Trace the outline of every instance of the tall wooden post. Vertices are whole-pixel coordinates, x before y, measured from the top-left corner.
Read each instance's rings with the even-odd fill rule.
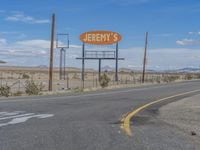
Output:
[[[52,18],[52,22],[51,37],[51,45],[50,54],[50,58],[49,73],[49,91],[52,91],[52,87],[53,77],[53,60],[54,46],[54,37],[55,23],[55,15],[53,12]]]
[[[143,69],[142,82],[143,84],[145,81],[145,76],[146,70],[147,56],[148,40],[148,32],[146,32],[145,48],[144,57],[143,65]]]

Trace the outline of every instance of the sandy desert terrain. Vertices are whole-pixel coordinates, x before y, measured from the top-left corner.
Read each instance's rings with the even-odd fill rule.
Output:
[[[7,85],[10,87],[12,92],[16,92],[19,91],[24,92],[25,90],[24,85],[25,87],[25,82],[28,80],[32,80],[37,83],[40,84],[40,83],[44,86],[43,90],[46,91],[48,90],[48,68],[44,67],[15,67],[9,66],[2,67],[1,65],[0,70],[0,86]],[[63,90],[81,88],[82,86],[81,77],[81,73],[80,69],[76,68],[66,68],[66,79],[64,80],[60,80],[59,77],[59,68],[54,68],[53,79],[53,90],[55,91],[59,91]],[[199,74],[177,73],[167,73],[151,72],[147,72],[145,82],[151,84],[177,81],[182,80],[194,79],[199,78]],[[109,86],[122,85],[120,86],[136,85],[141,84],[142,72],[136,71],[136,72],[126,69],[120,69],[119,72],[119,81],[117,84],[114,79],[115,73],[112,71],[107,71],[101,72],[107,74],[111,80],[109,84]],[[86,69],[85,76],[85,88],[95,88],[99,87],[98,76],[98,72],[92,69]]]

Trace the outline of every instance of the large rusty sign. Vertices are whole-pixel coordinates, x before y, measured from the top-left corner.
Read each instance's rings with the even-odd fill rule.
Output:
[[[122,38],[120,34],[116,32],[108,31],[89,31],[91,32],[87,32],[80,35],[80,40],[85,43],[89,44],[102,45],[106,45],[118,43]]]

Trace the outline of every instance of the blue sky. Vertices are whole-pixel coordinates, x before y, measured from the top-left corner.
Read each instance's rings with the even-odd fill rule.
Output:
[[[67,66],[81,67],[80,61],[75,58],[81,55],[81,43],[79,39],[79,35],[84,32],[92,30],[109,30],[118,32],[122,35],[123,39],[120,44],[120,56],[127,60],[120,62],[120,67],[127,67],[135,69],[141,69],[144,46],[145,32],[149,31],[148,65],[149,69],[173,69],[187,67],[200,67],[200,21],[198,18],[200,14],[200,2],[197,0],[184,0],[180,1],[170,0],[98,0],[75,0],[71,1],[61,0],[36,0],[32,1],[22,0],[1,0],[0,11],[0,59],[8,62],[7,65],[28,66],[48,65],[50,33],[51,23],[51,15],[53,11],[56,13],[56,33],[70,33],[70,49],[67,50]],[[97,68],[97,63],[94,61],[87,61],[87,67]],[[55,66],[58,66],[59,58],[59,51],[55,49]],[[114,67],[114,62],[110,61],[106,61],[102,64]]]

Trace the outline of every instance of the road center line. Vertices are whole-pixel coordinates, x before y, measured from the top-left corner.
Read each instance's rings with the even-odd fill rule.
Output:
[[[138,113],[144,109],[152,105],[163,101],[168,100],[172,98],[175,98],[176,97],[185,95],[197,92],[200,92],[200,90],[193,90],[195,91],[191,91],[183,93],[182,93],[175,95],[167,97],[160,99],[157,100],[146,104],[140,107],[135,110],[134,110],[131,112],[121,120],[122,124],[121,123],[121,128],[127,135],[131,137],[132,136],[132,132],[130,126],[130,122],[133,117]]]

